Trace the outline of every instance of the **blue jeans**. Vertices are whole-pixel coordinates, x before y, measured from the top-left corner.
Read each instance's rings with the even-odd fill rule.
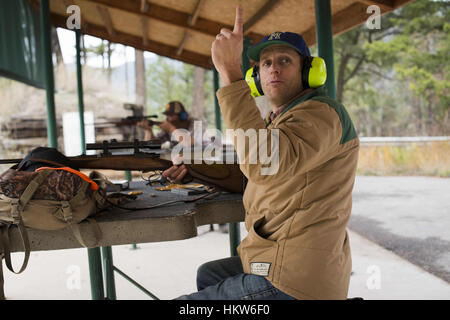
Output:
[[[200,266],[197,272],[197,286],[198,292],[181,296],[176,299],[183,300],[276,300],[295,300],[294,298],[282,292],[276,288],[264,277],[250,274],[244,274],[241,262],[240,257],[231,257],[206,263]]]

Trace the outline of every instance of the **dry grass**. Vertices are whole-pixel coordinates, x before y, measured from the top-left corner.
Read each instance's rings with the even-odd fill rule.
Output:
[[[450,177],[450,141],[436,141],[438,142],[416,143],[410,143],[396,146],[388,145],[372,146],[374,145],[362,145],[360,149],[358,168],[357,173],[361,175],[416,175],[431,176]]]

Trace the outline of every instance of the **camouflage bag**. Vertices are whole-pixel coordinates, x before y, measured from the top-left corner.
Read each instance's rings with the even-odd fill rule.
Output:
[[[83,247],[95,247],[101,236],[101,232],[95,221],[91,217],[106,206],[105,201],[105,191],[88,177],[66,164],[62,164],[52,160],[28,158],[22,163],[27,163],[36,171],[21,171],[28,165],[20,164],[9,169],[0,176],[0,251],[8,269],[15,273],[20,273],[27,267],[30,251],[30,245],[27,233],[27,227],[42,230],[55,230],[68,227]],[[9,229],[16,226],[21,237],[25,255],[21,268],[17,272],[12,268],[9,245]],[[93,227],[96,243],[87,245],[81,235],[78,223],[87,219]],[[53,167],[43,167],[47,164]],[[37,161],[41,165],[35,166]]]

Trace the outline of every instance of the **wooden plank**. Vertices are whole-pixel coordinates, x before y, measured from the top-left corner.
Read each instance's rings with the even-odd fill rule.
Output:
[[[210,70],[212,66],[212,62],[210,57],[195,52],[184,50],[183,55],[178,56],[176,55],[177,47],[170,46],[159,42],[149,41],[148,45],[143,45],[142,37],[136,36],[116,30],[115,36],[109,34],[105,27],[89,22],[88,27],[83,33],[108,40],[112,42],[134,47],[140,50],[153,52],[159,55],[179,60],[188,63],[202,67]],[[64,16],[52,13],[51,16],[51,20],[54,26],[67,29],[66,22],[66,17]]]
[[[243,26],[244,34],[248,34],[251,28],[262,18],[271,10],[276,3],[280,3],[280,1],[278,0],[267,0],[265,4],[250,18],[249,18],[247,22],[245,22]]]
[[[205,0],[198,0],[198,1],[194,10],[194,11],[189,17],[187,22],[190,27],[194,26],[198,18],[200,9],[204,1]],[[178,47],[177,52],[177,56],[181,55],[181,54],[184,49],[184,47],[190,35],[189,30],[185,30],[184,35]]]
[[[189,31],[186,30],[184,34],[183,38],[178,47],[176,54],[178,56],[180,56],[189,37]]]
[[[149,2],[148,4],[147,0],[141,0],[141,4],[140,11],[144,13],[148,11],[149,6]]]
[[[366,2],[374,4],[374,2],[378,2],[380,1],[366,0],[362,0],[352,4],[344,9],[336,13],[332,17],[332,28],[333,36],[341,34],[362,24],[366,22],[370,15],[367,12],[367,4]],[[316,30],[315,25],[301,33],[306,42],[309,46],[315,45],[317,40],[316,37]],[[403,5],[414,0],[398,0],[395,4],[395,6],[389,7],[389,11],[385,11],[380,7],[382,15],[387,13]],[[391,3],[393,1],[388,1]]]
[[[394,9],[394,5],[392,0],[359,0],[359,2],[360,2],[367,5],[367,6],[374,5],[378,6],[382,12],[388,12],[393,10]]]
[[[196,23],[199,16],[199,13],[202,6],[204,2],[204,0],[198,0],[198,1],[194,10],[194,11],[189,17],[187,22],[189,26],[194,26]]]
[[[109,34],[109,35],[113,36],[115,35],[115,31],[113,25],[113,23],[111,17],[107,8],[99,5],[98,4],[97,9],[98,11]]]
[[[179,11],[161,6],[153,3],[149,3],[148,11],[144,13],[141,10],[141,3],[137,1],[109,0],[86,0],[85,1],[97,4],[101,4],[107,7],[125,11],[149,18],[165,22],[182,28],[186,30],[199,32],[208,35],[215,36],[219,33],[221,28],[227,28],[232,30],[233,26],[221,24],[210,20],[198,17],[194,26],[189,26],[188,21],[190,15],[184,12]],[[250,32],[246,35],[252,39],[254,43],[258,42],[265,36],[260,34]]]
[[[333,30],[333,35],[337,35],[341,34],[362,24],[365,23],[371,14],[367,12],[367,5],[359,2],[356,2],[344,9],[338,12],[332,16]],[[387,13],[387,11],[381,10],[382,14]]]

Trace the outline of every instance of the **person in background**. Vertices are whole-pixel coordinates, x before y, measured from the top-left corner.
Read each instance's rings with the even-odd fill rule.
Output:
[[[165,111],[162,113],[166,116],[166,120],[160,123],[152,123],[152,121],[144,120],[137,123],[138,126],[146,130],[144,140],[159,139],[163,145],[170,143],[170,147],[172,147],[179,142],[171,141],[172,133],[177,129],[186,129],[190,134],[190,145],[192,146],[196,143],[194,139],[194,118],[190,117],[182,103],[178,101],[170,101],[165,107]],[[158,125],[162,131],[155,135],[153,131],[153,125]]]

